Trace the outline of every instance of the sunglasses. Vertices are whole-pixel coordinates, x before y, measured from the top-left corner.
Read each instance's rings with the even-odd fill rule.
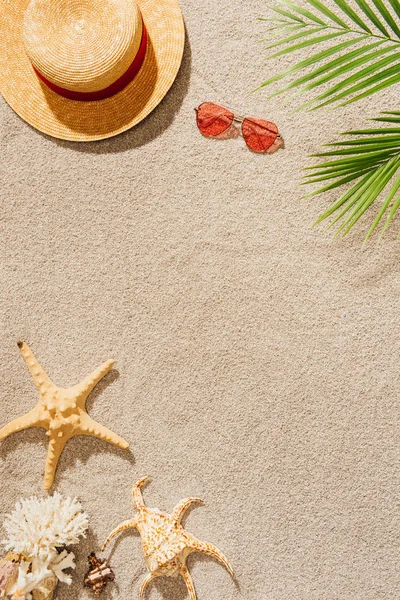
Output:
[[[251,151],[258,153],[264,153],[277,149],[283,145],[283,141],[279,133],[276,125],[272,122],[266,120],[249,117],[242,117],[234,114],[231,110],[216,104],[210,102],[206,102],[201,104],[195,109],[197,126],[200,132],[206,137],[217,138],[226,132],[236,122],[241,123],[241,132],[246,144]]]

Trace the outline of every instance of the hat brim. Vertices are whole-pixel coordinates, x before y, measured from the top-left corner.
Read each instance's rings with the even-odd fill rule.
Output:
[[[86,102],[69,100],[50,90],[37,76],[24,49],[22,33],[23,17],[30,0],[15,0],[11,2],[2,0],[2,13],[0,25],[0,90],[5,100],[21,118],[40,131],[56,138],[74,141],[93,141],[112,137],[129,129],[144,119],[160,102],[168,91],[175,79],[181,64],[185,40],[185,30],[180,7],[176,0],[137,0],[148,33],[148,45],[143,65],[133,81],[117,94],[104,100]]]

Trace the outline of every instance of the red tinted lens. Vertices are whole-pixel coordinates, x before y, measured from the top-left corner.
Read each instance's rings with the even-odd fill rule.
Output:
[[[197,126],[202,134],[209,137],[214,137],[219,135],[225,131],[232,124],[234,117],[233,113],[227,109],[219,105],[207,102],[200,105],[197,111]]]
[[[247,145],[252,151],[260,153],[267,151],[275,141],[278,134],[278,130],[275,124],[265,120],[250,118],[244,118],[242,125],[242,131],[243,137]]]

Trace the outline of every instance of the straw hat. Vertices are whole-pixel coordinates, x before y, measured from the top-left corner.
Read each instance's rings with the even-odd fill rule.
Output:
[[[179,70],[183,52],[185,34],[182,16],[177,0],[82,0],[0,0],[0,90],[4,98],[20,117],[44,133],[62,139],[77,141],[90,141],[111,137],[136,125],[151,112],[167,93]]]

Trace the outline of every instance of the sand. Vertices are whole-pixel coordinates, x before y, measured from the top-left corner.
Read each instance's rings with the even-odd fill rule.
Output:
[[[0,423],[5,423],[32,408],[38,395],[15,342],[26,339],[57,385],[71,386],[108,358],[116,359],[115,368],[93,393],[88,404],[90,415],[131,442],[131,452],[118,450],[97,439],[82,437],[71,440],[62,456],[53,490],[79,497],[90,516],[91,534],[77,549],[77,570],[72,587],[58,586],[58,599],[79,600],[91,597],[81,586],[88,552],[99,547],[112,527],[131,516],[131,484],[147,473],[153,480],[144,492],[147,504],[170,511],[179,499],[189,495],[201,496],[207,504],[190,512],[185,525],[195,536],[218,545],[233,563],[241,589],[237,589],[222,567],[210,560],[194,557],[189,561],[199,600],[394,600],[400,597],[399,546],[400,425],[399,400],[399,221],[381,243],[360,247],[367,219],[343,242],[310,226],[336,195],[301,200],[300,170],[311,162],[306,156],[347,129],[363,127],[378,111],[398,108],[398,87],[343,109],[295,114],[296,103],[267,99],[265,92],[249,93],[264,79],[291,61],[267,61],[260,39],[265,37],[265,26],[256,19],[268,11],[262,0],[223,2],[182,0],[188,38],[181,72],[166,99],[140,126],[110,141],[78,145],[44,137],[20,120],[4,102],[0,102],[1,242],[1,354]],[[226,103],[237,111],[275,120],[287,146],[272,156],[252,155],[241,140],[211,141],[197,133],[193,108],[204,100]],[[19,496],[41,494],[47,441],[43,430],[34,429],[14,435],[0,444],[0,514],[10,510]],[[136,534],[125,534],[110,555],[117,579],[106,598],[137,598],[145,568]],[[182,600],[187,597],[183,581],[161,579],[153,584],[149,599]]]

